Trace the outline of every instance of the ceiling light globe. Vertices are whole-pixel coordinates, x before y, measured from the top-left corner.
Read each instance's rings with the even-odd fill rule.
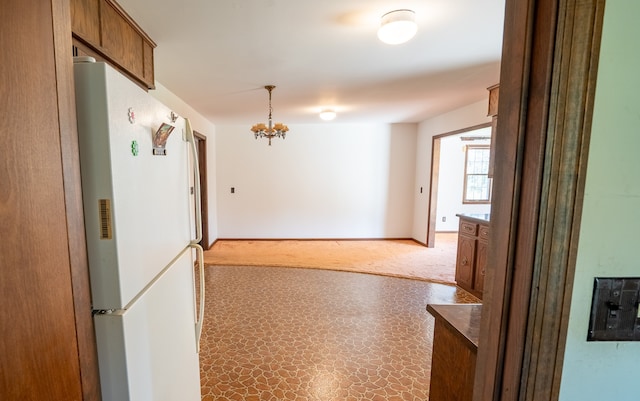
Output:
[[[411,39],[417,33],[417,26],[415,20],[415,13],[411,10],[404,10],[394,10],[383,15],[381,19],[381,24],[378,33],[378,38],[385,43],[394,45],[404,43]]]
[[[327,110],[322,110],[319,115],[322,120],[329,121],[335,119],[336,115],[336,113],[335,111],[326,109]]]

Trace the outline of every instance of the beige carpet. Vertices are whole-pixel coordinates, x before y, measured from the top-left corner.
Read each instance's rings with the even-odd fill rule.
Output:
[[[454,284],[457,233],[438,233],[436,237],[436,247],[428,248],[411,240],[236,240],[219,240],[204,255],[205,265],[260,266],[299,267],[358,272],[416,279],[445,284]]]

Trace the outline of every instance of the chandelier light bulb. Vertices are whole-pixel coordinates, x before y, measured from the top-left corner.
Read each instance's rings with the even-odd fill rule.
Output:
[[[417,33],[417,26],[415,20],[415,15],[414,11],[406,9],[402,9],[389,12],[383,15],[381,19],[381,24],[378,33],[378,38],[385,43],[394,45],[404,43],[411,39]]]

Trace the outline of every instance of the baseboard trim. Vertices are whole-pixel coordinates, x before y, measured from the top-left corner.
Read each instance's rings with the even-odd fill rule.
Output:
[[[413,238],[403,237],[387,237],[381,238],[379,237],[363,238],[304,238],[282,237],[284,238],[220,238],[216,239],[216,243],[218,241],[404,241],[413,240]]]
[[[402,241],[412,241],[419,245],[427,247],[427,243],[418,240],[414,238],[404,237],[367,238],[293,238],[288,237],[284,238],[217,238],[211,243],[208,249],[210,249],[219,241],[395,241],[393,240]],[[458,233],[458,231],[439,231],[435,234],[444,233]]]
[[[396,240],[420,242],[412,238],[404,237],[388,237],[384,238],[220,238],[216,239],[212,245],[219,241],[391,241]]]

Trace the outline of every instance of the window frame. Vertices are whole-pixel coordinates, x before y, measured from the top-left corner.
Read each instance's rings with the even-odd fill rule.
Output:
[[[488,167],[486,173],[482,174],[470,174],[467,172],[469,152],[470,149],[483,149],[488,152],[490,158],[490,145],[465,145],[465,153],[464,172],[463,183],[462,204],[491,204],[492,190],[492,179],[488,175]],[[475,200],[469,200],[467,196],[467,187],[468,177],[469,175],[478,176],[487,176],[488,189],[487,193],[488,195],[487,199]]]

